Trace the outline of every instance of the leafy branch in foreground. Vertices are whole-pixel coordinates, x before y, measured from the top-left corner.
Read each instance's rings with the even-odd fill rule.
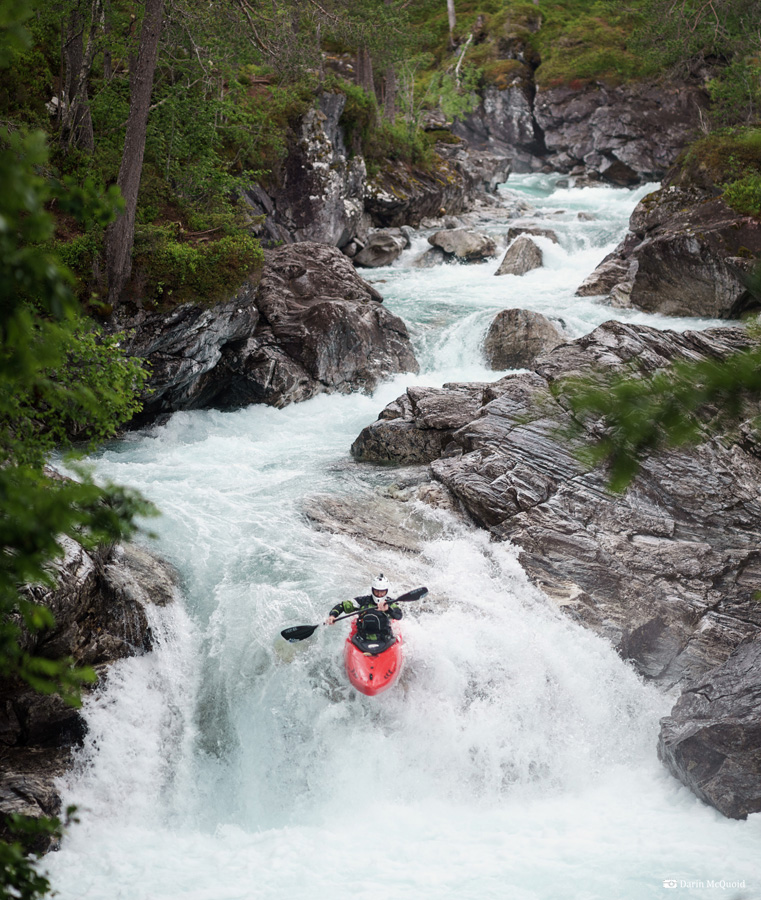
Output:
[[[602,435],[586,447],[578,454],[587,465],[608,464],[609,488],[616,492],[624,491],[639,471],[641,460],[647,455],[669,448],[698,443],[720,428],[727,429],[759,414],[751,405],[761,399],[761,346],[755,346],[720,360],[680,361],[648,378],[642,378],[636,373],[619,374],[612,378],[576,378],[563,381],[558,390],[576,420],[575,435],[589,437],[589,422],[601,422],[601,427],[594,426],[594,432]]]
[[[82,315],[72,291],[73,278],[50,249],[54,229],[48,207],[54,200],[76,218],[106,224],[115,214],[113,191],[100,202],[84,182],[78,191],[47,178],[48,153],[44,134],[0,127],[0,361],[0,679],[22,679],[41,693],[57,692],[71,705],[78,705],[81,684],[94,680],[93,670],[77,667],[73,659],[46,656],[38,639],[56,623],[50,609],[35,600],[43,589],[55,586],[56,560],[63,556],[67,535],[89,548],[127,538],[137,530],[137,517],[151,513],[152,507],[135,492],[114,486],[99,486],[85,470],[77,471],[78,481],[59,478],[44,467],[51,449],[70,449],[75,439],[95,441],[111,435],[136,410],[145,375],[136,362],[125,358],[116,341],[101,335]],[[0,840],[0,897],[33,899],[48,894],[50,886],[29,855],[43,838],[58,835],[60,823],[15,816],[3,826],[12,832],[11,840]],[[9,64],[9,48],[29,42],[24,26],[32,11],[26,0],[14,0],[0,17],[0,71]]]

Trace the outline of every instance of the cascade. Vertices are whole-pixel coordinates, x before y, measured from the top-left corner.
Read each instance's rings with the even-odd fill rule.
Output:
[[[654,753],[659,721],[675,699],[642,682],[603,640],[570,621],[528,582],[512,546],[497,543],[453,512],[409,499],[405,519],[417,542],[406,552],[314,529],[304,515],[304,502],[320,494],[367,505],[413,478],[409,470],[359,465],[348,456],[352,440],[411,380],[402,375],[370,395],[323,395],[291,407],[175,413],[167,423],[123,438],[92,459],[99,475],[140,489],[164,514],[151,524],[157,549],[177,566],[184,580],[184,604],[151,612],[157,651],[113,665],[104,688],[86,701],[88,736],[66,781],[64,801],[78,804],[79,818],[60,850],[44,860],[60,898],[224,899],[242,898],[338,900],[386,895],[397,900],[449,900],[661,897],[676,880],[679,896],[751,898],[761,892],[761,816],[732,822],[701,803],[662,769]],[[411,263],[428,246],[423,234],[396,264],[368,276],[410,328],[422,369],[415,383],[497,379],[481,361],[480,344],[494,314],[509,305],[530,308],[559,319],[572,338],[613,317],[669,328],[706,327],[717,322],[669,319],[607,307],[572,292],[624,233],[630,211],[647,189],[561,188],[548,175],[512,177],[503,191],[531,205],[526,215],[557,233],[558,243],[540,237],[545,266],[522,277],[493,277],[499,261],[419,270]],[[429,597],[404,609],[406,666],[395,688],[376,698],[362,697],[346,681],[342,664],[343,622],[295,646],[277,638],[283,626],[321,622],[336,600],[367,592],[370,576],[380,570],[392,580],[397,593],[426,583]]]

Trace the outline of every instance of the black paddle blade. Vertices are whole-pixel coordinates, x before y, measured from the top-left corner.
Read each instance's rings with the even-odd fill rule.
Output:
[[[286,640],[290,642],[297,642],[305,639],[311,637],[314,632],[320,625],[306,625],[304,626],[296,626],[285,629],[281,631],[281,636]]]
[[[397,598],[394,602],[408,602],[420,599],[428,593],[428,587],[419,587],[403,594]]]

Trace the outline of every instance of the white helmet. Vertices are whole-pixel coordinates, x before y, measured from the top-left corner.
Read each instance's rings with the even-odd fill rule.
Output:
[[[373,581],[371,587],[372,593],[374,594],[382,592],[384,596],[390,589],[390,584],[383,574],[379,574]]]

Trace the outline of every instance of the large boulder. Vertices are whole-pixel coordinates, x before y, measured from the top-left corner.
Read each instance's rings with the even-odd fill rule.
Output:
[[[137,424],[149,422],[158,415],[182,409],[215,408],[231,409],[258,402],[281,406],[325,392],[374,389],[381,380],[399,372],[418,370],[405,324],[383,306],[381,295],[358,275],[350,261],[336,247],[306,242],[267,251],[260,283],[247,282],[234,299],[210,307],[188,303],[168,314],[120,309],[111,323],[113,328],[128,331],[124,347],[130,355],[146,359],[151,365],[151,377]]]
[[[761,812],[761,639],[757,638],[738,647],[724,663],[693,682],[685,689],[668,717],[662,720],[658,750],[659,756],[674,775],[700,797],[729,817],[745,819],[749,814]]]
[[[543,265],[543,255],[541,250],[533,240],[527,234],[521,234],[514,240],[505,253],[495,275],[514,275],[521,276]]]
[[[381,412],[377,421],[364,428],[352,445],[351,452],[355,459],[362,461],[416,464],[436,460],[451,442],[453,433],[472,419],[484,403],[484,392],[488,386],[476,383],[460,384],[444,384],[442,389],[422,387],[409,387],[404,395],[391,403]]]
[[[364,247],[353,256],[353,263],[357,266],[369,268],[376,268],[390,265],[397,259],[408,245],[409,240],[405,235],[387,230],[374,232],[370,235]]]
[[[562,343],[564,338],[561,332],[547,317],[532,311],[520,309],[506,309],[497,314],[488,331],[484,343],[484,352],[491,369],[500,370],[524,368],[532,366],[538,357]]]
[[[576,292],[582,295],[608,294],[617,306],[625,305],[668,315],[733,318],[757,304],[746,289],[742,276],[751,267],[751,258],[761,254],[761,220],[738,215],[709,189],[671,184],[643,198],[629,220],[631,232],[585,281]]]
[[[493,239],[485,235],[465,229],[455,228],[457,229],[447,229],[436,232],[427,239],[433,247],[438,247],[447,254],[463,261],[473,261],[486,259],[496,255],[496,245]]]
[[[405,323],[382,305],[382,296],[358,275],[351,263],[338,249],[312,243],[301,243],[269,251],[255,301],[263,321],[249,339],[226,348],[218,373],[210,373],[205,384],[207,398],[216,406],[236,407],[259,401],[278,406],[324,392],[372,391],[383,379],[400,372],[416,372],[418,368]]]

